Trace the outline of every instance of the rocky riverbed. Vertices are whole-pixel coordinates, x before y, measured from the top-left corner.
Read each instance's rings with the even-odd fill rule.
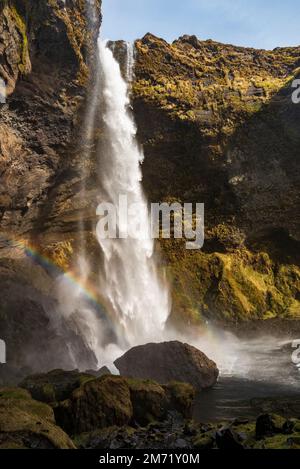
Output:
[[[191,412],[195,393],[190,385],[175,382],[162,386],[155,382],[107,375],[97,378],[91,375],[75,372],[65,372],[57,370],[48,374],[29,377],[17,388],[0,388],[0,448],[26,448],[35,449],[48,448],[123,449],[128,448],[175,449],[199,449],[288,448],[300,448],[300,419],[269,413],[262,413],[255,418],[242,418],[210,423],[201,423],[191,419]],[[296,415],[300,416],[300,404],[299,399],[294,408]],[[201,406],[201,394],[198,398]]]
[[[198,350],[185,344],[171,342],[162,344],[151,344],[139,348],[138,353],[142,361],[164,348],[177,350],[177,359],[173,363],[172,377],[177,376],[177,380],[168,381],[168,369],[164,367],[169,361],[150,361],[152,367],[144,368],[143,375],[152,374],[159,371],[160,382],[135,376],[131,369],[130,376],[113,376],[107,368],[87,372],[55,370],[47,373],[31,375],[21,381],[17,387],[0,387],[0,448],[64,448],[123,449],[128,448],[175,449],[193,449],[300,448],[300,399],[296,392],[280,396],[280,387],[275,394],[271,385],[263,387],[258,381],[253,385],[245,380],[243,388],[241,379],[226,380],[221,376],[220,381],[216,382],[216,365]],[[132,357],[138,350],[132,349],[115,363],[127,363],[127,371]],[[180,373],[185,367],[191,374],[183,373],[184,378],[191,380],[193,369],[195,386],[180,379]],[[207,364],[209,364],[211,376],[215,376],[215,380],[207,387]],[[247,387],[255,393],[256,399],[249,399]],[[201,372],[201,366],[206,373],[206,381]]]

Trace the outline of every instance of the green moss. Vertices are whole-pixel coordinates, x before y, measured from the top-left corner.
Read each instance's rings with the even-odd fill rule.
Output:
[[[118,427],[116,426],[112,426],[110,427],[104,428],[100,430],[96,430],[91,432],[82,433],[74,436],[73,440],[77,448],[90,448],[90,442],[99,440],[108,442],[112,439],[116,439],[118,435],[122,435],[122,439],[131,438],[137,431],[135,428],[127,426]]]
[[[212,433],[208,434],[204,433],[206,434],[200,434],[195,437],[193,441],[193,448],[199,450],[212,449],[215,441]]]
[[[29,392],[24,389],[20,388],[0,388],[0,399],[23,399],[27,400],[32,398]]]
[[[296,298],[297,293],[300,289],[299,277],[300,271],[296,265],[281,265],[278,270],[277,266],[265,252],[253,253],[244,248],[236,248],[230,252],[222,253],[188,252],[180,241],[162,240],[161,245],[167,261],[170,281],[173,285],[173,319],[182,323],[195,324],[200,324],[203,319],[211,315],[225,321],[233,322],[254,319],[268,319],[276,317],[285,318],[297,318],[300,314],[299,302]],[[226,227],[220,226],[209,235],[227,250],[226,239],[229,245],[242,243],[242,236],[226,231]]]
[[[288,442],[289,438],[285,435],[279,434],[272,437],[270,437],[266,438],[260,442],[258,442],[254,445],[254,449],[274,449],[272,450],[281,449],[290,449],[291,446]]]
[[[19,448],[36,447],[37,441],[41,442],[44,441],[47,447],[54,448],[61,448],[70,449],[75,448],[69,437],[59,428],[55,424],[53,410],[48,405],[35,401],[29,397],[26,391],[16,389],[16,391],[4,389],[2,398],[0,396],[0,418],[1,448]]]
[[[293,430],[295,431],[293,432],[300,433],[300,420],[295,420]]]
[[[130,397],[130,391],[125,378],[108,375],[86,383],[73,391],[69,399],[58,404],[55,408],[55,413],[57,421],[68,433],[74,434],[92,431],[98,428],[102,428],[114,425],[126,425],[131,421],[132,415],[132,405]]]
[[[45,374],[39,374],[30,376],[21,383],[22,388],[27,389],[35,399],[54,405],[57,402],[67,399],[75,389],[88,382],[97,379],[93,376],[88,374],[73,371],[54,370]]]
[[[9,9],[11,13],[12,17],[21,36],[22,40],[21,52],[20,57],[19,69],[22,74],[26,74],[28,72],[29,54],[27,31],[27,28],[25,20],[23,18],[18,12],[15,6],[10,6]]]

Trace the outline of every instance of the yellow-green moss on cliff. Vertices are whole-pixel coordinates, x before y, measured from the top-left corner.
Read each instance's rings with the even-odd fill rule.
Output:
[[[182,242],[176,242],[176,248],[171,239],[162,243],[162,248],[167,260],[170,278],[172,282],[174,320],[181,322],[189,321],[192,325],[207,319],[225,321],[231,323],[261,319],[262,320],[273,318],[300,319],[300,304],[299,300],[300,282],[300,269],[294,265],[275,265],[267,253],[252,253],[245,248],[238,249],[227,253],[207,253],[199,251],[187,251]]]
[[[8,3],[5,7],[3,12],[7,19],[7,21],[12,21],[21,39],[20,44],[20,50],[19,55],[20,57],[18,67],[21,74],[25,74],[31,72],[31,66],[29,52],[29,46],[28,41],[26,21],[18,11],[16,7]]]
[[[31,69],[30,62],[28,43],[27,33],[27,29],[25,19],[20,15],[15,7],[10,7],[11,14],[13,19],[22,38],[21,63],[20,61],[19,68],[20,72],[23,74],[29,73]]]
[[[175,117],[183,120],[199,122],[199,126],[207,122],[216,130],[225,124],[228,117],[228,108],[233,106],[236,112],[236,122],[260,110],[262,105],[268,101],[289,79],[299,60],[300,48],[284,48],[273,51],[266,51],[221,44],[211,40],[201,41],[193,36],[184,36],[171,44],[148,33],[143,39],[136,42],[138,60],[137,65],[137,78],[132,89],[135,96],[152,102]],[[232,120],[231,125],[236,125]]]

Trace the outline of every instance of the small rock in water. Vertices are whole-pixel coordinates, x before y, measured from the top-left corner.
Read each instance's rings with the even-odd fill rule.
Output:
[[[215,363],[211,360],[202,352],[193,346],[176,341],[161,343],[152,343],[141,346],[134,347],[114,362],[121,375],[143,379],[152,379],[160,383],[164,384],[171,381],[179,381],[189,383],[199,390],[214,386],[217,381],[219,373],[218,369]]]

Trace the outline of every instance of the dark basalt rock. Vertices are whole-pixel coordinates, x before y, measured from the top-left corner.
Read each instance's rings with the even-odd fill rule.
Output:
[[[170,414],[168,418],[163,422],[156,422],[143,428],[135,428],[127,426],[117,427],[116,426],[78,435],[76,436],[75,441],[79,448],[92,449],[169,449],[193,449],[198,451],[216,449],[235,451],[239,451],[245,449],[299,449],[300,442],[299,431],[299,423],[295,424],[295,428],[290,436],[280,432],[273,436],[268,436],[261,440],[256,440],[255,435],[255,422],[249,422],[248,424],[236,423],[225,425],[204,425],[194,422],[185,422],[179,415]]]
[[[220,430],[216,433],[216,442],[219,449],[224,450],[238,450],[245,449],[243,445],[243,440],[240,435],[235,432],[231,428],[227,427]]]
[[[152,379],[162,383],[166,383],[172,380],[190,383],[198,390],[212,387],[216,383],[219,373],[216,364],[207,357],[204,353],[192,346],[175,341],[156,344],[153,343],[141,346],[135,347],[130,350],[114,362],[121,375],[144,379]]]
[[[256,424],[256,437],[258,440],[262,438],[275,435],[277,433],[284,433],[289,430],[286,419],[278,415],[272,414],[265,414],[258,417]]]

